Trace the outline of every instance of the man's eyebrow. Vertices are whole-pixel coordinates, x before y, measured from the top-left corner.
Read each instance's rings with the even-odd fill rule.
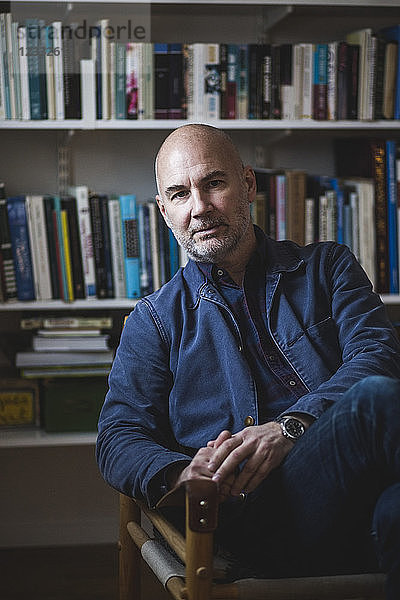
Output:
[[[214,170],[204,176],[200,181],[200,183],[206,183],[214,179],[224,177],[226,176],[226,172],[221,170]],[[169,186],[165,190],[165,194],[169,197],[175,192],[179,191],[187,187],[183,184],[177,184]]]

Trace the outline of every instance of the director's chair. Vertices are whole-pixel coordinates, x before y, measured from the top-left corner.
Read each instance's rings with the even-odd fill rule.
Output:
[[[384,574],[367,574],[279,579],[241,579],[232,583],[222,583],[226,565],[223,560],[213,556],[213,534],[217,526],[218,497],[216,484],[210,480],[186,482],[185,486],[165,496],[160,502],[161,507],[177,501],[179,494],[186,505],[186,536],[182,536],[163,516],[159,510],[149,508],[139,501],[120,494],[120,600],[140,600],[140,570],[142,557],[175,600],[209,600],[213,599],[244,600],[384,600]],[[151,538],[140,523],[142,515],[146,516],[158,533],[156,538]],[[159,540],[160,535],[165,542]]]

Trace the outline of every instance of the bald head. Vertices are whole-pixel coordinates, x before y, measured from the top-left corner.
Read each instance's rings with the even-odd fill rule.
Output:
[[[175,152],[185,152],[185,149],[193,151],[196,147],[209,149],[217,156],[222,156],[230,161],[240,170],[244,167],[239,153],[230,136],[218,128],[202,124],[189,124],[180,127],[172,132],[164,141],[160,148],[156,157],[155,166],[155,172],[158,190],[161,194],[160,185],[160,174],[167,165],[171,163],[171,159]]]

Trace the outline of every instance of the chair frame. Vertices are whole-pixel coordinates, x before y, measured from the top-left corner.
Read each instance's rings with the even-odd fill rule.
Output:
[[[239,600],[247,598],[257,600],[384,600],[384,575],[380,574],[346,575],[279,579],[253,579],[224,584],[214,583],[213,578],[215,571],[213,564],[213,534],[217,526],[218,497],[216,485],[206,480],[189,482],[175,494],[175,498],[180,495],[185,497],[186,509],[186,536],[184,537],[169,523],[157,509],[150,509],[140,501],[120,494],[120,548],[119,600],[140,600],[140,568],[145,546],[151,539],[141,524],[142,514],[146,516],[185,565],[185,574],[176,574],[173,570],[165,575],[163,568],[164,554],[145,560],[154,572],[163,571],[163,575],[159,578],[174,600],[209,600],[214,599]],[[168,494],[165,506],[174,495]]]

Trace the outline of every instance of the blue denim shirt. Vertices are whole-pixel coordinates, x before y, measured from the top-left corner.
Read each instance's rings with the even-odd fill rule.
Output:
[[[176,461],[188,462],[197,449],[226,429],[234,433],[242,429],[249,415],[258,423],[258,407],[255,383],[243,353],[243,339],[234,315],[218,291],[193,262],[191,261],[158,291],[140,301],[127,319],[109,378],[109,388],[99,420],[97,459],[101,472],[110,485],[129,495],[145,498],[150,505],[155,505],[162,492],[154,483],[165,468]],[[380,374],[400,378],[400,347],[383,305],[378,296],[372,292],[369,280],[347,247],[329,242],[300,247],[289,241],[275,241],[266,237],[268,262],[265,309],[269,333],[276,349],[304,384],[307,391],[289,410],[309,413],[317,418],[353,384],[369,375]]]

